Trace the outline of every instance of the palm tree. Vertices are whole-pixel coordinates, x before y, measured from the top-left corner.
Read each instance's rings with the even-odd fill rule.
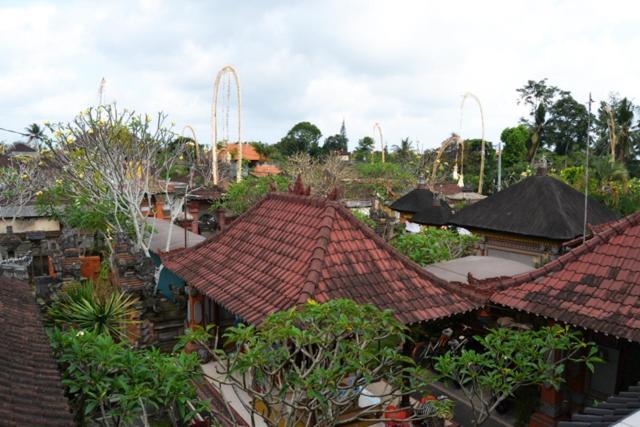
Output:
[[[44,138],[44,131],[38,124],[34,123],[29,126],[25,128],[25,136],[27,136],[27,143],[31,143],[35,141],[36,146],[39,152],[40,143]]]
[[[399,160],[404,161],[410,159],[413,153],[413,149],[412,144],[408,137],[403,139],[402,138],[400,145],[394,145],[393,148],[394,152]]]
[[[610,199],[610,205],[614,207],[617,206],[620,195],[627,191],[627,184],[629,179],[629,175],[624,163],[612,161],[606,158],[597,158],[592,162],[593,177],[596,182],[598,192],[602,194],[608,194]]]
[[[595,152],[600,155],[605,155],[609,153],[612,161],[626,163],[635,158],[635,152],[637,148],[638,138],[638,128],[634,124],[635,113],[639,109],[627,98],[620,99],[613,95],[608,102],[602,102],[600,107],[596,124],[599,135],[599,139],[596,143],[595,147]]]

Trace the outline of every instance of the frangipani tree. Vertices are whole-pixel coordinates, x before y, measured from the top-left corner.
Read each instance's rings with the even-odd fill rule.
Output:
[[[52,136],[44,140],[50,152],[52,167],[58,174],[58,184],[64,187],[63,191],[68,203],[82,204],[78,208],[95,213],[106,225],[106,234],[124,233],[130,236],[138,249],[149,255],[148,226],[144,218],[149,214],[142,208],[145,203],[150,206],[151,194],[168,192],[168,185],[162,188],[161,183],[169,182],[171,172],[176,162],[180,160],[185,148],[170,127],[165,126],[166,115],[158,113],[155,119],[148,115],[140,115],[126,109],[120,110],[113,104],[85,110],[69,123],[46,124]]]
[[[228,329],[225,335],[227,345],[234,344],[239,351],[228,353],[209,346],[212,341],[210,333],[201,328],[190,332],[182,338],[181,345],[194,342],[207,349],[217,363],[218,376],[209,378],[215,385],[229,387],[240,396],[240,401],[252,418],[252,426],[260,421],[269,426],[334,426],[352,423],[357,420],[378,421],[391,421],[395,414],[406,411],[404,422],[424,419],[451,412],[450,401],[436,401],[432,411],[412,412],[408,406],[397,408],[411,395],[422,391],[428,382],[427,372],[416,366],[412,359],[403,355],[401,349],[407,339],[406,330],[390,310],[382,311],[371,305],[361,305],[347,299],[339,299],[320,304],[311,300],[301,306],[269,315],[259,327],[242,325]],[[361,397],[367,401],[367,405],[358,405]]]
[[[40,157],[36,156],[30,157],[12,157],[8,166],[0,167],[0,219],[7,225],[14,226],[17,218],[22,215],[26,206],[35,203],[36,198],[40,194],[47,184],[47,175],[42,167]]]
[[[480,425],[487,421],[498,405],[511,396],[519,389],[531,385],[547,385],[558,389],[564,380],[565,364],[569,362],[584,363],[593,372],[594,364],[601,361],[595,345],[582,340],[581,335],[567,327],[557,325],[536,330],[518,331],[507,329],[491,330],[485,337],[474,337],[483,350],[462,350],[460,354],[448,353],[438,358],[435,367],[441,377],[458,385],[472,408],[474,418],[473,425]]]

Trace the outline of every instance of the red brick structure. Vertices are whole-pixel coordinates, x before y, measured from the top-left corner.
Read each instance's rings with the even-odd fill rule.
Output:
[[[0,372],[0,424],[4,426],[75,426],[65,395],[57,365],[53,357],[48,338],[44,330],[40,314],[30,287],[26,282],[0,277],[0,334],[2,341],[0,348],[0,358],[2,365]]]

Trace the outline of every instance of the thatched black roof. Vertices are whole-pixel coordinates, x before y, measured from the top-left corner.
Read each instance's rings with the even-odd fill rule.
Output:
[[[450,219],[453,213],[452,210],[446,201],[441,200],[438,205],[427,206],[422,210],[414,214],[411,219],[412,222],[424,225],[430,225],[439,226],[448,225]]]
[[[447,225],[453,211],[445,200],[438,200],[438,196],[426,188],[420,186],[400,198],[390,205],[390,208],[396,211],[404,213],[413,214],[411,221],[417,223],[424,225],[434,225],[436,226]]]
[[[393,210],[404,213],[416,213],[422,210],[426,207],[432,205],[435,198],[435,194],[426,188],[420,187],[419,187],[409,192],[392,203],[389,207]]]
[[[462,209],[451,218],[450,224],[472,229],[480,229],[564,241],[579,237],[583,232],[584,194],[557,179],[547,176],[533,176],[525,179],[483,200]],[[596,225],[618,219],[619,215],[594,199],[589,198],[587,220],[589,224]]]

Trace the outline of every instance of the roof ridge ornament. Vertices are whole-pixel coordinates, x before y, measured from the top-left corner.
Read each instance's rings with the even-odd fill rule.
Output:
[[[534,164],[536,171],[536,175],[539,176],[547,176],[548,166],[548,162],[544,154],[541,159],[538,161],[534,163]]]

